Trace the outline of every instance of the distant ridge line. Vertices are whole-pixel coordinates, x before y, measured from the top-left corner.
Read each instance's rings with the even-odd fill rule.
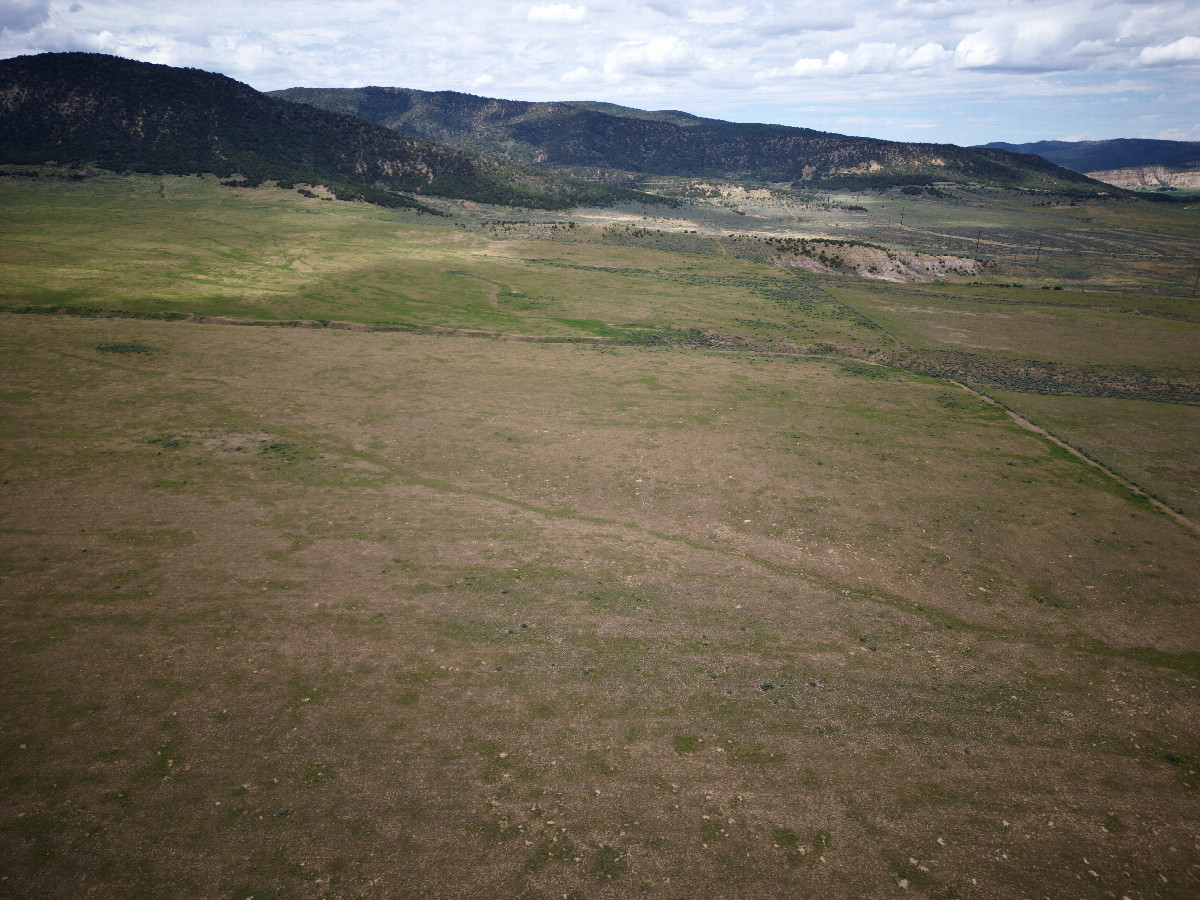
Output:
[[[982,146],[986,148],[1003,150],[1015,153],[1036,155],[1060,166],[1082,173],[1098,172],[1149,166],[1181,167],[1186,169],[1200,168],[1200,142],[1153,139],[1112,139],[1107,140],[1070,142],[1049,140],[1020,144],[993,142]]]
[[[400,87],[294,88],[271,92],[272,96],[358,117],[403,133],[520,164],[580,174],[585,172],[711,178],[740,178],[805,187],[854,190],[952,182],[1090,196],[1119,193],[1112,188],[1045,160],[1000,149],[890,141],[843,135],[784,125],[734,123],[671,110],[645,111],[597,101],[532,102],[504,100],[451,91],[432,92]]]

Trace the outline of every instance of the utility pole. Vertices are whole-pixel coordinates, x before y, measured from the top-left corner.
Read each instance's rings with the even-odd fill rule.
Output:
[[[975,254],[978,254],[981,232],[981,227],[977,232],[977,234],[974,251]]]
[[[903,227],[905,210],[902,206],[900,214],[900,226]]]
[[[1035,259],[1035,266],[1037,266],[1040,260],[1040,254],[1042,247],[1042,242],[1040,239],[1039,242]]]

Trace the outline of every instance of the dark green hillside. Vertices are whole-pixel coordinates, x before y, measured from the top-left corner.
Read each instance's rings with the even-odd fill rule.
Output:
[[[340,195],[396,205],[413,203],[388,192],[399,191],[529,207],[554,208],[611,202],[631,194],[584,182],[572,181],[409,137],[359,119],[273,98],[224,76],[203,71],[148,64],[97,54],[68,53],[21,57],[0,62],[0,162],[90,164],[117,171],[147,171],[177,174],[208,172],[223,176],[238,174],[249,180],[327,181]]]
[[[734,177],[857,188],[950,181],[1090,194],[1113,190],[1043,160],[999,150],[896,142],[846,136],[787,126],[730,123],[671,111],[648,112],[593,102],[535,103],[491,99],[453,92],[433,93],[400,88],[371,87],[354,89],[289,89],[273,95],[362,118],[410,134],[524,164],[555,168],[593,168],[679,176]]]
[[[1191,168],[1200,167],[1200,142],[1142,139],[1115,139],[1111,140],[1069,142],[1059,141],[1042,141],[1024,144],[990,143],[986,147],[1024,154],[1034,154],[1058,165],[1080,172],[1091,172],[1147,166],[1160,166]]]

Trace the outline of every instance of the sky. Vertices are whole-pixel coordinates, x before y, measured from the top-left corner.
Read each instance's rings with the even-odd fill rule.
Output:
[[[767,122],[896,140],[974,144],[992,141],[1081,140],[1132,137],[1200,140],[1200,3],[1195,0],[1007,0],[800,0],[689,0],[580,0],[576,2],[491,2],[487,0],[321,0],[206,0],[0,0],[0,58],[50,51],[89,51],[222,73],[257,88],[390,86],[457,91],[516,100],[600,100],[646,109],[673,109],[740,122]]]

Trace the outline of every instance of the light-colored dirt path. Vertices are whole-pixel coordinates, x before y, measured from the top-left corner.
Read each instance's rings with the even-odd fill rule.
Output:
[[[1082,451],[991,397],[984,394],[955,379],[942,376],[945,380],[954,384],[966,392],[987,403],[1002,409],[1019,425],[1045,438],[1091,466],[1103,472],[1165,514],[1176,521],[1194,535],[1200,536],[1200,526],[1185,515],[1149,495],[1139,485],[1089,456]],[[819,290],[845,309],[855,314],[890,336],[901,346],[915,352],[914,348],[896,335],[876,323],[856,308],[846,303],[818,285]]]
[[[1022,427],[1039,435],[1091,466],[1099,470],[1115,480],[1130,491],[1173,519],[1200,537],[1200,526],[1190,518],[1147,494],[1141,487],[1057,436],[994,399],[954,379],[946,379],[967,393],[988,404],[1003,409],[1012,420]]]

